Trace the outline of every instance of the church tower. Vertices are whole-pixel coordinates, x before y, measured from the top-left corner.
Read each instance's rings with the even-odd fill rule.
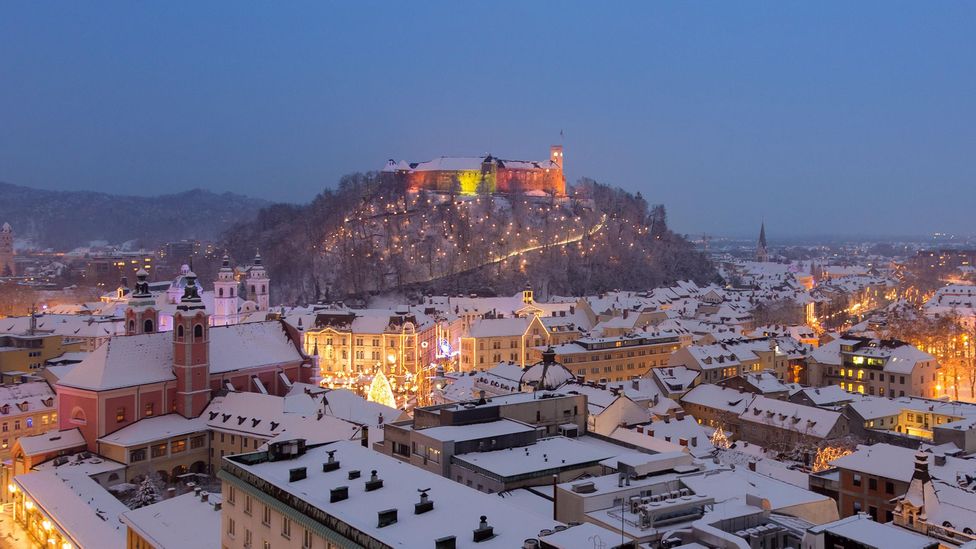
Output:
[[[268,290],[270,282],[262,262],[261,254],[257,252],[253,264],[247,272],[248,297],[255,302],[259,311],[268,311],[269,307],[269,299]]]
[[[137,281],[130,297],[128,306],[125,313],[126,335],[135,335],[153,333],[159,330],[159,312],[156,308],[156,302],[149,289],[148,272],[141,268],[137,273]]]
[[[16,276],[16,269],[14,259],[14,250],[13,243],[14,237],[11,225],[5,222],[0,229],[0,277],[12,276]]]
[[[563,145],[552,145],[550,148],[550,160],[559,167],[561,171],[563,168]]]
[[[238,298],[237,294],[238,284],[234,275],[234,271],[230,266],[229,257],[225,254],[222,260],[222,265],[218,272],[214,285],[214,297],[213,326],[220,326],[239,323],[237,316],[238,310]]]
[[[759,262],[769,262],[767,243],[764,222],[761,225],[758,243],[756,251],[756,260]]]
[[[209,318],[196,286],[196,275],[190,270],[186,275],[187,281],[183,296],[173,317],[174,372],[176,379],[176,412],[185,417],[190,418],[199,416],[210,401],[209,356]]]

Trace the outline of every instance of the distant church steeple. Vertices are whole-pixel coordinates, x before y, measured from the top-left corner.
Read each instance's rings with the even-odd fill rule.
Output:
[[[764,220],[761,225],[758,243],[756,251],[756,260],[759,262],[766,262],[769,260],[768,255],[768,250],[765,229]]]

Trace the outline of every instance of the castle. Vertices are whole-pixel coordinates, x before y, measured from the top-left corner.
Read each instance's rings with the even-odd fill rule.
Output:
[[[563,149],[561,145],[555,145],[550,148],[549,159],[544,161],[530,161],[508,160],[488,155],[481,157],[441,157],[425,162],[388,161],[382,172],[384,176],[404,183],[409,191],[424,190],[447,193],[453,190],[462,194],[499,193],[507,194],[522,193],[533,195],[552,194],[556,196],[565,196],[566,187],[563,169]]]

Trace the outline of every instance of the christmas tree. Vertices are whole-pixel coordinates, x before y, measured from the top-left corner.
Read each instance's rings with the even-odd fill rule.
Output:
[[[146,476],[139,485],[132,502],[132,508],[139,508],[157,503],[160,499],[159,492],[156,481],[151,474]]]
[[[389,381],[383,372],[379,370],[374,377],[370,386],[367,398],[368,401],[377,402],[393,408],[397,407],[394,395]]]

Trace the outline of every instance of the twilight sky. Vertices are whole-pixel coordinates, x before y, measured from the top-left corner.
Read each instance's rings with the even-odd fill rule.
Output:
[[[684,233],[753,234],[764,217],[770,236],[825,234],[916,234],[940,230],[976,234],[976,4],[959,2],[675,2],[603,3],[313,2],[99,2],[68,2],[5,2],[0,9],[0,181],[47,188],[155,195],[200,187],[293,202],[306,201],[345,173],[381,168],[387,158],[426,160],[436,156],[492,153],[503,157],[543,159],[563,129],[568,179],[587,176],[634,191],[668,207],[672,227]]]

